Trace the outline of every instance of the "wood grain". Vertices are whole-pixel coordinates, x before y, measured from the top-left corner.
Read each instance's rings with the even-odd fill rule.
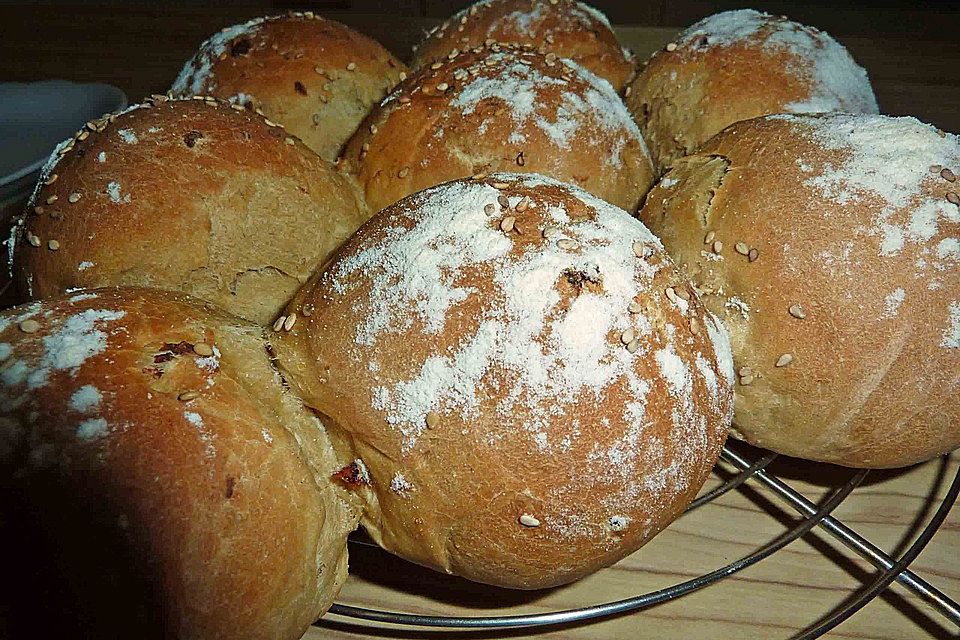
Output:
[[[646,547],[617,565],[573,585],[543,592],[514,592],[491,588],[425,570],[368,547],[352,546],[351,577],[339,601],[360,606],[435,614],[493,615],[550,611],[627,597],[687,580],[751,552],[796,521],[796,515],[765,490],[753,483],[680,519]],[[370,626],[330,615],[305,638],[491,638],[536,637],[572,639],[699,638],[785,638],[835,607],[873,576],[873,568],[817,529],[772,557],[710,588],[640,613],[542,632],[518,631],[457,633]],[[175,7],[136,1],[122,8],[90,4],[0,5],[0,79],[25,81],[48,78],[109,82],[120,87],[133,99],[165,90],[201,41],[221,27],[277,10],[272,2]],[[950,39],[951,29],[933,29],[956,21],[956,14],[938,9],[914,15],[901,5],[896,14],[857,7],[839,10],[814,3],[780,3],[770,7],[834,30],[871,75],[882,110],[892,114],[912,114],[947,130],[960,131],[960,103],[957,99],[960,42]],[[957,454],[947,463],[935,461],[899,472],[875,472],[835,512],[842,520],[889,552],[902,552],[958,468]],[[959,637],[958,632],[908,591],[896,585],[828,636],[892,640]],[[326,13],[376,38],[404,59],[423,31],[443,16],[441,0],[367,0],[356,5],[364,11]],[[623,4],[614,14],[618,19],[674,26],[618,26],[623,43],[644,58],[671,40],[679,25],[722,7],[718,2],[653,2],[641,9]],[[955,511],[912,568],[954,598],[960,598],[960,515]],[[778,460],[774,469],[813,501],[849,476],[848,470],[792,460]],[[299,3],[299,8],[316,8],[317,3]]]

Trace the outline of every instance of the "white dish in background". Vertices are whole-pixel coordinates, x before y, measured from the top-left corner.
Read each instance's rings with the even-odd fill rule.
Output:
[[[93,83],[76,83],[60,80],[46,80],[28,83],[0,83],[0,209],[28,196],[34,187],[40,170],[57,144],[76,133],[87,121],[124,108],[127,104],[125,95],[121,90],[110,85]]]

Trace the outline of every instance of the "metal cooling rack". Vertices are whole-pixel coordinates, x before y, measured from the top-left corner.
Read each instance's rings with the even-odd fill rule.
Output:
[[[818,638],[843,622],[876,597],[895,581],[918,596],[946,619],[960,628],[960,604],[910,570],[909,566],[926,546],[944,521],[960,492],[960,469],[930,520],[899,558],[892,557],[830,514],[868,475],[868,470],[850,470],[850,478],[817,505],[767,469],[777,454],[751,448],[749,452],[729,441],[721,455],[722,463],[731,467],[735,473],[720,485],[697,498],[688,508],[689,512],[748,482],[761,485],[803,517],[796,525],[749,554],[713,571],[669,587],[628,598],[585,607],[538,614],[499,616],[431,616],[363,608],[334,603],[328,614],[407,627],[426,627],[452,629],[531,629],[531,635],[537,629],[563,624],[594,620],[617,614],[636,612],[704,588],[767,558],[816,527],[820,528],[880,571],[871,582],[865,583],[838,608],[791,636],[791,640]]]

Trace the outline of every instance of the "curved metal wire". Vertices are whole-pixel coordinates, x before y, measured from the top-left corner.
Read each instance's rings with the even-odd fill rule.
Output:
[[[890,570],[896,562],[879,548],[838,520],[828,515],[818,524],[830,535],[879,569]],[[950,621],[960,626],[960,605],[938,589],[905,567],[895,578],[902,585],[920,597]],[[754,479],[766,486],[785,502],[802,514],[808,516],[816,511],[815,505],[778,478],[765,472],[757,472]],[[739,468],[749,468],[747,460],[734,451],[728,449],[723,452],[724,458]]]
[[[778,455],[771,452],[755,460],[756,461],[741,469],[739,473],[717,487],[695,499],[687,508],[685,512],[689,512],[701,506],[718,498],[728,492],[740,486],[757,472],[767,467]]]
[[[370,609],[338,604],[332,606],[328,613],[372,621],[415,626],[467,629],[472,628],[506,628],[537,627],[583,621],[623,613],[637,611],[695,591],[755,564],[783,548],[812,529],[820,520],[826,516],[861,483],[869,471],[861,470],[853,474],[847,482],[836,490],[813,514],[800,521],[796,526],[775,538],[752,553],[711,572],[660,590],[621,600],[581,608],[549,613],[505,616],[475,616],[469,617],[420,615]]]

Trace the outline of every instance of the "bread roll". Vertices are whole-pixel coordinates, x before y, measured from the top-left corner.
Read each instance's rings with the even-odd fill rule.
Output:
[[[716,460],[730,420],[732,363],[724,328],[702,306],[652,234],[628,214],[576,188],[538,175],[495,174],[486,179],[451,182],[414,195],[376,214],[292,300],[273,340],[282,372],[307,404],[330,418],[331,433],[339,447],[356,453],[368,471],[366,530],[386,549],[425,566],[495,585],[532,590],[566,583],[612,563],[639,548],[677,516],[693,498]]]
[[[202,44],[198,52],[186,63],[171,90],[176,96],[212,95],[233,103],[261,110],[269,117],[303,140],[306,145],[326,160],[334,162],[344,144],[373,106],[405,76],[406,66],[375,41],[339,23],[308,12],[287,14],[257,19],[224,29]]]
[[[641,127],[660,173],[675,159],[690,153],[725,127],[735,122],[767,114],[839,111],[872,114],[878,113],[877,104],[865,70],[858,66],[846,49],[826,33],[788,20],[751,10],[735,10],[709,16],[684,31],[666,49],[656,52],[631,83],[626,98],[629,109]]]
[[[640,216],[662,240],[676,261],[685,264],[708,307],[725,319],[730,329],[738,375],[735,427],[748,442],[791,455],[856,467],[893,467],[911,464],[954,449],[960,442],[960,225],[958,186],[954,172],[960,173],[959,139],[910,118],[842,115],[806,116],[777,115],[735,124],[703,146],[699,153],[679,160],[649,195]]]
[[[418,191],[446,181],[499,170],[538,173],[578,185],[597,196],[629,210],[635,208],[652,183],[652,164],[639,130],[611,85],[573,62],[524,48],[494,44],[451,56],[424,69],[401,84],[370,115],[345,148],[345,166],[358,176],[371,210],[376,211]]]
[[[251,112],[213,100],[168,100],[160,96],[125,113],[89,124],[78,136],[60,145],[45,168],[28,209],[15,228],[11,246],[13,272],[25,295],[34,299],[52,296],[69,289],[124,284],[180,290],[213,302],[236,315],[261,323],[269,323],[320,262],[367,218],[366,211],[354,182],[304,147],[280,127]]]
[[[359,519],[354,499],[328,480],[338,465],[320,422],[285,390],[265,348],[262,329],[177,294],[145,289],[103,289],[21,306],[0,313],[0,478],[4,536],[17,550],[5,564],[4,603],[13,603],[12,637],[30,637],[40,619],[45,629],[82,637],[246,638],[295,639],[329,606],[346,576],[346,537]]]
[[[482,0],[465,8],[440,25],[432,29],[414,49],[413,68],[419,68],[446,57],[454,49],[463,51],[494,41],[502,43],[530,45],[575,61],[610,83],[619,94],[633,74],[633,54],[621,47],[606,16],[595,8],[575,0]]]

